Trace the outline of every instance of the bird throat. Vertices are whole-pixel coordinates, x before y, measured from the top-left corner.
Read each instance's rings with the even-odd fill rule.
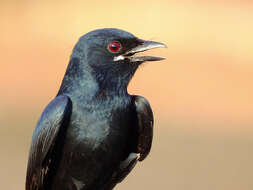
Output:
[[[121,72],[117,73],[112,72],[109,70],[106,71],[108,72],[104,72],[100,73],[101,72],[96,72],[95,76],[94,76],[97,83],[99,87],[98,90],[98,94],[104,96],[123,96],[127,94],[127,87],[133,75],[134,74],[130,72],[120,73]]]
[[[102,97],[117,96],[127,96],[127,87],[137,68],[131,65],[115,65],[110,64],[100,65],[92,65],[94,66],[80,64],[79,59],[77,58],[72,58],[70,62],[66,72],[60,89],[58,94],[70,94],[85,97],[85,99],[92,99],[95,97],[99,97],[104,98]]]

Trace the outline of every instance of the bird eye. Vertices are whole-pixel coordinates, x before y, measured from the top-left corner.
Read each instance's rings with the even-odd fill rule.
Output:
[[[115,53],[119,52],[121,48],[121,44],[117,41],[115,41],[111,42],[108,46],[108,50],[113,53]]]

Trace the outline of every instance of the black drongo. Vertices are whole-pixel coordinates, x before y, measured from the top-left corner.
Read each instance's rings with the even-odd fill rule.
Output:
[[[34,131],[31,144],[26,181],[26,190],[108,190],[113,189],[115,185],[123,180],[133,168],[137,162],[145,159],[149,152],[151,147],[153,134],[153,116],[151,108],[147,100],[141,96],[131,95],[127,93],[127,87],[137,68],[145,61],[158,61],[164,59],[160,57],[146,56],[137,56],[136,53],[159,47],[167,47],[162,43],[151,41],[144,41],[125,31],[109,28],[107,29],[101,29],[90,32],[81,37],[73,50],[70,61],[57,96],[50,102],[43,112]]]

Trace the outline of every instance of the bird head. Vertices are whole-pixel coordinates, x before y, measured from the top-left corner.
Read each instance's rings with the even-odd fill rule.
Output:
[[[110,28],[106,28],[104,29],[100,29],[92,31],[86,34],[80,38],[74,50],[80,53],[86,54],[87,58],[87,63],[99,66],[102,61],[102,65],[107,64],[117,65],[122,64],[129,64],[130,67],[135,66],[147,61],[159,61],[165,59],[161,57],[147,56],[136,56],[136,52],[137,53],[145,51],[156,48],[163,48],[168,47],[164,44],[159,42],[142,40],[136,37],[132,34],[128,32],[122,30]]]
[[[90,73],[97,82],[101,89],[107,89],[112,90],[126,89],[129,82],[140,64],[147,61],[157,61],[165,59],[161,57],[147,56],[138,56],[137,54],[141,52],[155,48],[163,48],[167,46],[162,43],[158,42],[141,40],[130,33],[122,30],[110,28],[105,29],[100,29],[92,31],[84,35],[80,38],[78,42],[75,46],[73,50],[69,67],[66,74],[70,73],[75,74],[78,72],[78,76],[83,75],[79,73]],[[78,67],[78,69],[73,69],[73,67]],[[75,72],[71,72],[71,70],[75,70]]]

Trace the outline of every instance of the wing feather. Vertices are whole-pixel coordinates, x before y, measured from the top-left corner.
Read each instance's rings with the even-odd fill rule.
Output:
[[[59,158],[59,154],[61,151],[59,146],[56,146],[59,140],[63,140],[64,135],[69,121],[72,109],[72,105],[71,101],[68,97],[64,95],[60,95],[50,102],[43,112],[34,131],[31,144],[28,163],[26,181],[26,190],[41,190],[48,189],[50,182],[51,175],[56,168],[56,159]]]
[[[152,145],[153,133],[153,124],[154,122],[153,117],[153,113],[150,105],[148,101],[143,97],[139,96],[135,96],[135,104],[138,121],[138,129],[139,135],[138,139],[137,152],[141,154],[140,155],[139,161],[141,161],[145,159],[149,153]]]

